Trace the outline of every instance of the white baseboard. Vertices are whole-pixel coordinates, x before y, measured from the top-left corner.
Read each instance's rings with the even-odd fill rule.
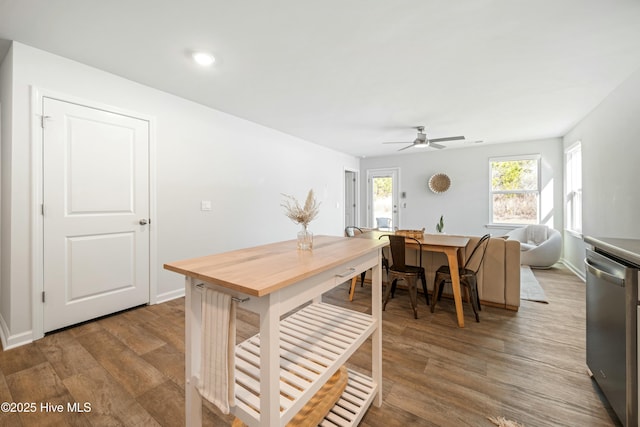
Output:
[[[175,299],[180,298],[185,296],[185,292],[184,288],[181,288],[176,290],[161,294],[156,295],[156,302],[157,304],[169,301]]]
[[[579,278],[584,282],[586,282],[586,278],[584,272],[579,269],[565,259],[562,259],[560,262]]]
[[[0,339],[2,343],[2,347],[4,351],[24,345],[33,342],[33,338],[32,331],[23,332],[23,333],[11,336],[8,327],[3,317],[0,314]]]

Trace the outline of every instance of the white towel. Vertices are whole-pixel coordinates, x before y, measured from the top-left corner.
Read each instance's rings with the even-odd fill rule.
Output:
[[[236,302],[232,300],[231,296],[205,287],[202,299],[201,357],[200,379],[198,387],[201,396],[215,405],[225,414],[229,413],[230,407],[235,406],[234,390],[235,382],[235,336]]]

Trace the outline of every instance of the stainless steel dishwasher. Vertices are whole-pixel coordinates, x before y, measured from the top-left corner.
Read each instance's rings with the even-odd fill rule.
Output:
[[[596,252],[588,249],[585,261],[587,277],[586,302],[586,358],[588,368],[620,420],[627,427],[638,425],[637,337],[638,319],[638,272],[637,267],[611,254],[596,248]]]

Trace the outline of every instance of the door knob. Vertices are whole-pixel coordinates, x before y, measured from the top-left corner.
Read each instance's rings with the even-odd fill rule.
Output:
[[[148,223],[147,219],[141,219],[139,222],[140,225],[146,225]]]

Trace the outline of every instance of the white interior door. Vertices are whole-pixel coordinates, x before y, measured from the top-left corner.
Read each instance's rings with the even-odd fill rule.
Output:
[[[353,171],[345,171],[345,203],[344,207],[345,211],[345,227],[350,226],[358,226],[356,212],[357,208],[356,201],[356,193],[357,195],[356,186],[357,186],[356,173]]]
[[[149,216],[149,121],[45,97],[43,97],[43,113],[46,118],[43,133],[43,311],[44,333],[124,309],[149,302],[150,231]]]

